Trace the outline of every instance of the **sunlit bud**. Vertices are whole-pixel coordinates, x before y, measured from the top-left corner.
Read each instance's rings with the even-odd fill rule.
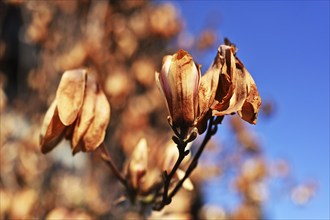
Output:
[[[147,171],[148,161],[148,148],[146,140],[144,138],[139,141],[134,150],[131,157],[128,167],[128,176],[129,182],[132,188],[136,190],[140,190],[143,179]]]
[[[167,107],[171,118],[171,122],[173,127],[182,137],[186,137],[189,131],[193,126],[198,113],[198,92],[201,74],[199,66],[194,62],[192,57],[185,50],[180,50],[172,56],[165,56],[163,60],[163,65],[160,73],[156,72],[156,81],[166,100]]]

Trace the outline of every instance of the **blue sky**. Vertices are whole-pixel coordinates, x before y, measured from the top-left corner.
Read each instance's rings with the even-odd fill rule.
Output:
[[[298,181],[309,179],[315,179],[319,181],[319,187],[316,195],[306,207],[297,207],[286,197],[266,206],[269,219],[329,219],[329,187],[329,77],[329,1],[173,1],[181,12],[181,16],[185,21],[185,29],[195,35],[205,28],[213,28],[221,38],[227,37],[239,47],[238,56],[243,62],[255,80],[262,98],[275,100],[276,106],[276,115],[270,120],[259,119],[258,124],[252,128],[260,136],[267,157],[272,158],[282,157],[288,160]],[[192,54],[197,62],[207,67],[213,58],[217,47],[211,52],[202,57]]]

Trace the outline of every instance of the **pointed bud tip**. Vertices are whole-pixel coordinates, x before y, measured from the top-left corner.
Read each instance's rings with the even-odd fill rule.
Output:
[[[189,55],[185,50],[180,49],[177,53],[177,60],[179,60],[183,58],[184,56]]]

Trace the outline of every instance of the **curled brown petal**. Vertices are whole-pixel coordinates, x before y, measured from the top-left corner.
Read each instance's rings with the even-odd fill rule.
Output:
[[[257,120],[258,111],[259,111],[261,104],[261,99],[258,92],[256,85],[253,79],[250,74],[247,74],[247,83],[249,86],[249,94],[247,98],[242,107],[242,110],[238,112],[238,113],[242,119],[252,124],[256,124]]]
[[[61,140],[63,137],[65,133],[66,127],[61,121],[59,118],[58,111],[56,105],[56,101],[55,99],[47,111],[44,118],[41,130],[40,139],[40,144],[42,153],[47,153],[53,149]]]
[[[59,119],[60,117],[62,123],[67,126],[71,124],[75,121],[80,110],[83,102],[85,88],[86,78],[86,70],[82,69],[77,69],[75,70],[71,70],[64,73],[62,77],[56,94],[57,104],[59,115]]]
[[[108,124],[110,120],[110,106],[106,96],[105,95],[101,89],[98,89],[98,91],[96,94],[95,109],[94,114],[94,118],[92,122],[89,126],[87,131],[83,138],[83,141],[84,147],[83,151],[92,151],[94,150],[103,142]]]
[[[221,111],[223,115],[229,113],[223,113],[223,111],[229,110],[230,106],[230,100],[233,96],[236,82],[236,74],[235,59],[229,46],[221,45],[219,49],[221,62],[223,63],[220,74],[215,98],[215,102],[213,104],[212,109],[213,109],[217,110],[212,112],[216,112],[221,115]]]

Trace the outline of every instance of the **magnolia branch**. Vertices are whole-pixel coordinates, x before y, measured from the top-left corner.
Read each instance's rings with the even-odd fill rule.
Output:
[[[102,150],[101,157],[111,169],[112,170],[114,174],[123,185],[127,188],[127,182],[126,180],[118,169],[116,165],[114,163],[108,152],[104,143],[104,141],[100,146],[101,152]]]
[[[177,170],[185,157],[188,155],[189,151],[185,151],[186,144],[188,143],[174,136],[173,139],[177,145],[179,152],[179,156],[169,175],[165,170],[164,172],[164,187],[162,201],[153,208],[156,210],[161,210],[165,206],[171,203],[172,199],[175,195],[181,188],[185,180],[189,177],[193,170],[197,167],[198,161],[206,145],[211,138],[217,131],[217,121],[211,116],[208,126],[206,134],[197,152],[190,163],[184,176],[176,185],[174,189],[170,193],[168,193],[171,181]]]
[[[179,156],[177,160],[170,173],[168,175],[167,171],[164,171],[163,178],[164,183],[163,188],[164,186],[162,200],[160,204],[156,204],[154,208],[156,210],[160,210],[166,205],[167,205],[171,203],[171,198],[168,197],[168,192],[170,185],[172,179],[186,155],[190,152],[189,151],[185,151],[185,148],[187,144],[187,142],[185,142],[175,136],[173,136],[173,141],[177,143],[177,147],[179,152]]]
[[[184,176],[177,184],[173,190],[168,196],[169,200],[171,200],[180,189],[182,186],[185,180],[189,177],[193,170],[197,167],[198,161],[206,145],[213,135],[216,133],[217,129],[217,125],[214,120],[214,117],[211,117],[209,123],[208,128],[202,143],[201,144],[197,152],[194,156],[188,167],[186,172]]]

